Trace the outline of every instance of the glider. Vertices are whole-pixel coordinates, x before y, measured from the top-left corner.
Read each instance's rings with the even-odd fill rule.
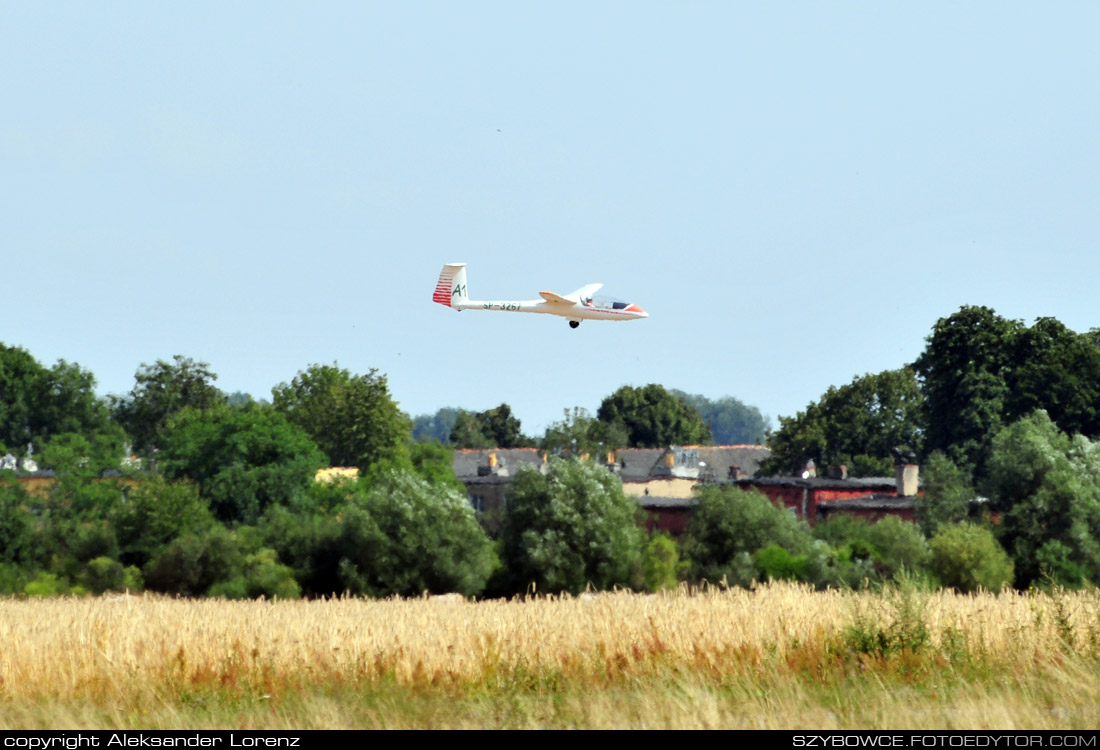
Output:
[[[468,296],[465,263],[444,264],[431,300],[459,311],[470,309],[550,314],[567,318],[571,328],[577,328],[582,320],[631,320],[649,317],[648,313],[637,305],[596,293],[603,285],[599,283],[589,284],[569,294],[560,295],[547,291],[540,292],[541,300],[513,301],[483,301],[471,300]]]

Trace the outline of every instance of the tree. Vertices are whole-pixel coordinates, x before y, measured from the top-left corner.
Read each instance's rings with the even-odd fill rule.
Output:
[[[163,433],[160,466],[168,478],[186,478],[198,483],[202,495],[208,498],[215,516],[223,522],[254,523],[269,505],[290,503],[311,484],[317,469],[327,465],[328,461],[306,433],[270,406],[253,405],[236,408],[225,406],[204,411],[188,408],[176,415]]]
[[[629,447],[666,447],[670,445],[687,445],[711,443],[710,430],[697,411],[656,383],[639,388],[624,386],[603,400],[596,415],[598,419],[608,425],[620,425],[626,431]]]
[[[493,440],[485,434],[483,427],[476,413],[459,410],[449,436],[449,442],[458,449],[485,449],[495,447]]]
[[[336,466],[356,466],[364,473],[377,461],[403,456],[411,436],[411,423],[390,395],[386,378],[372,369],[367,375],[355,375],[334,365],[313,365],[298,374],[290,384],[280,384],[273,389],[274,407],[307,433]]]
[[[1100,345],[1095,331],[1078,335],[1053,318],[1038,318],[1032,326],[1000,317],[991,309],[983,307],[962,307],[957,313],[936,322],[925,349],[915,364],[927,406],[927,448],[940,450],[979,481],[985,478],[994,433],[1040,408],[1065,432],[1100,437]]]
[[[186,408],[205,410],[223,405],[227,398],[212,382],[218,378],[205,362],[197,362],[181,355],[174,355],[172,364],[159,359],[154,365],[142,364],[135,375],[136,384],[130,393],[114,402],[114,415],[134,440],[134,449],[140,453],[148,453],[159,447],[160,437],[173,416]]]
[[[1038,318],[1031,327],[1019,331],[1013,343],[1013,365],[1006,379],[1009,392],[1006,422],[1016,420],[1038,409],[1044,409],[1052,421],[1068,434],[1082,434],[1092,437],[1100,436],[1100,348],[1089,334],[1076,334],[1054,318]]]
[[[758,408],[746,405],[739,400],[729,396],[713,401],[701,395],[692,395],[673,389],[672,394],[697,410],[710,429],[714,443],[718,445],[763,444],[770,429],[769,420],[761,414]]]
[[[532,583],[538,592],[551,593],[562,592],[579,593],[589,585],[601,589],[630,584],[641,553],[644,535],[637,521],[639,509],[635,502],[624,495],[620,481],[605,469],[587,461],[551,458],[546,475],[534,469],[523,469],[513,481],[500,532],[501,555],[514,591],[525,591]]]
[[[961,593],[969,593],[982,588],[996,592],[1013,583],[1013,563],[988,529],[967,523],[943,527],[930,542],[931,556],[930,568],[944,586],[952,587]]]
[[[917,521],[926,537],[931,538],[941,526],[959,523],[967,519],[969,512],[969,504],[976,494],[971,484],[969,475],[948,458],[942,451],[932,451],[922,466],[924,493],[915,500],[915,513]]]
[[[435,486],[408,472],[391,472],[373,486],[362,500],[349,505],[344,514],[339,574],[347,591],[379,597],[455,593],[471,596],[481,593],[496,564],[492,543],[479,524],[464,494],[450,488]]]
[[[520,420],[513,416],[511,409],[505,402],[498,407],[474,414],[461,410],[457,415],[450,436],[450,442],[459,448],[511,448],[528,446],[533,442],[522,434]]]
[[[25,349],[0,345],[0,448],[21,455],[30,444],[39,451],[51,436],[66,433],[113,436],[121,447],[121,432],[112,421],[108,405],[95,394],[94,375],[75,364],[61,360],[51,368],[42,367]]]
[[[1070,586],[1087,581],[1100,585],[1100,444],[1078,435],[1071,438],[1060,431],[1044,411],[1037,412],[1003,429],[994,436],[986,486],[992,512],[1001,514],[1002,542],[1015,563],[1018,582],[1022,587],[1046,576]]]
[[[918,452],[922,441],[922,396],[913,371],[909,367],[856,377],[849,385],[829,388],[822,397],[792,418],[780,417],[780,429],[768,440],[772,456],[761,464],[760,474],[797,474],[811,458],[817,465],[844,464],[854,476],[893,474],[893,451],[900,446]]]
[[[733,485],[709,485],[697,492],[698,501],[688,523],[682,549],[694,580],[747,586],[761,575],[753,555],[766,548],[775,546],[794,556],[809,554],[813,541],[809,526],[784,508],[775,505],[759,491],[745,491]],[[772,552],[763,558],[764,563],[779,557]]]
[[[453,407],[442,407],[434,415],[426,414],[416,416],[413,420],[413,439],[419,442],[429,442],[433,440],[445,445],[450,443],[450,437],[457,418],[461,410]]]
[[[575,407],[571,412],[565,409],[563,420],[551,424],[547,429],[539,447],[560,456],[574,456],[593,455],[615,450],[624,446],[627,441],[627,435],[619,425],[611,425],[594,418],[583,408]]]
[[[117,504],[110,513],[111,526],[115,529],[121,553],[120,559],[123,563],[142,567],[171,541],[188,534],[201,534],[213,528],[216,523],[209,507],[209,502],[200,496],[196,485],[189,481],[169,482],[162,477],[154,475],[144,478],[128,492],[126,502]]]

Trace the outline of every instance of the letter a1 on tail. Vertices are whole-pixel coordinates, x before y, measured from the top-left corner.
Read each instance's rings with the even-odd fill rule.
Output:
[[[468,299],[466,263],[444,264],[432,300],[459,311],[470,309],[536,313],[557,315],[568,319],[570,327],[577,328],[582,320],[633,320],[648,317],[648,313],[639,306],[607,296],[595,294],[604,286],[598,283],[589,284],[569,294],[560,295],[547,291],[540,292],[540,300],[508,301],[480,301]]]

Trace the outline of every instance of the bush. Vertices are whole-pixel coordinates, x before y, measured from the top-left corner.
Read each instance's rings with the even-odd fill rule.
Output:
[[[1013,582],[1013,563],[988,529],[967,523],[944,527],[930,542],[931,554],[930,568],[944,586],[951,587],[962,593],[970,593],[982,588],[997,592]]]
[[[196,485],[190,482],[169,482],[157,475],[143,478],[126,496],[126,500],[115,508],[112,514],[112,524],[116,531],[121,552],[121,560],[128,564],[143,566],[167,544],[186,534],[200,535],[214,527],[215,522],[207,501],[200,497]]]
[[[139,591],[143,588],[140,572],[136,567],[125,567],[117,561],[109,557],[101,556],[88,561],[79,577],[80,583],[88,590],[96,594],[102,594],[108,591]]]
[[[532,583],[539,592],[554,593],[561,592],[580,593],[588,584],[600,590],[618,585],[629,585],[642,551],[644,532],[638,525],[639,507],[623,494],[620,480],[604,468],[576,458],[566,460],[552,458],[546,475],[532,469],[522,471],[514,480],[500,531],[502,557],[514,592],[524,592]]]
[[[730,584],[748,586],[759,572],[752,558],[757,552],[773,545],[793,556],[808,555],[813,547],[812,535],[807,525],[785,508],[774,505],[766,496],[757,491],[747,492],[730,485],[707,486],[698,493],[699,501],[691,516],[683,545],[684,555],[690,565],[691,576],[696,580],[717,583],[723,580]],[[763,559],[779,563],[775,553],[770,553]]]
[[[645,546],[641,560],[643,583],[645,589],[653,592],[676,587],[679,582],[684,566],[680,560],[679,549],[675,541],[666,533],[661,532],[653,535]]]
[[[241,576],[242,556],[236,536],[220,527],[200,536],[191,534],[180,537],[166,547],[146,565],[144,570],[147,587],[155,591],[188,596],[202,596],[216,583]]]
[[[394,471],[384,476],[364,494],[361,484],[349,499],[349,506],[343,509],[338,538],[332,539],[338,550],[337,572],[344,589],[354,593],[375,596],[418,596],[425,592],[433,594],[456,593],[471,596],[481,593],[496,563],[492,543],[478,523],[473,510],[463,495],[444,485],[434,486],[412,473]]]
[[[882,519],[870,526],[867,539],[875,551],[875,566],[884,579],[896,579],[903,569],[912,572],[922,571],[927,564],[930,554],[927,541],[915,525],[896,517],[891,516]]]

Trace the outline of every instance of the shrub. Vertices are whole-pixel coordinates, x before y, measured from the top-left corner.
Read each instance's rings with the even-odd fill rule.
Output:
[[[383,476],[364,494],[362,485],[352,492],[348,505],[343,511],[338,536],[334,539],[338,552],[337,572],[343,587],[350,592],[378,596],[460,593],[468,597],[481,593],[496,563],[493,547],[464,496],[445,485],[434,485],[407,471],[393,471]]]
[[[500,533],[502,557],[514,591],[522,592],[533,582],[537,591],[551,593],[561,592],[580,593],[588,584],[600,590],[629,584],[641,553],[644,533],[638,524],[638,505],[623,494],[621,482],[606,469],[576,458],[566,460],[552,458],[546,475],[534,470],[523,470],[513,482]]]
[[[662,532],[652,535],[644,548],[642,558],[642,568],[643,584],[645,589],[653,592],[674,587],[678,585],[684,566],[680,561],[679,548],[675,541],[667,534]]]
[[[745,491],[729,485],[704,487],[699,493],[699,501],[692,514],[683,545],[684,555],[690,565],[691,576],[696,580],[717,583],[723,580],[730,584],[748,586],[759,572],[751,557],[758,551],[774,545],[795,556],[806,555],[811,551],[813,540],[808,526],[786,509],[775,505],[762,493]],[[773,552],[767,559],[776,559]]]
[[[1013,582],[1013,563],[988,529],[968,523],[944,527],[930,542],[931,554],[930,568],[943,584],[963,593],[969,593],[982,588],[996,592]]]

